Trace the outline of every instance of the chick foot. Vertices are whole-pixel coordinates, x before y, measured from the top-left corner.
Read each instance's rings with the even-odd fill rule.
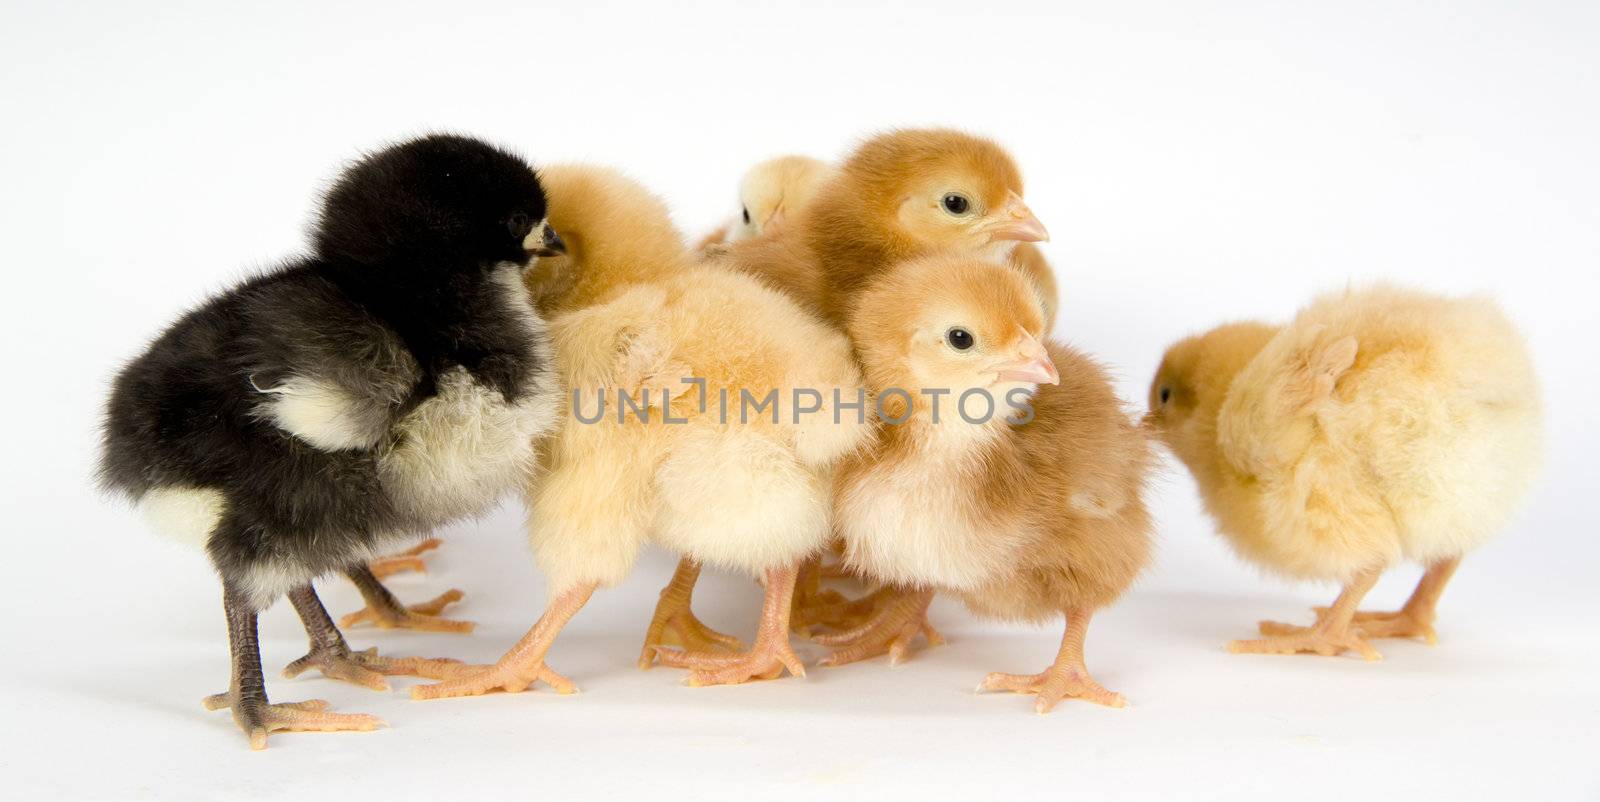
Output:
[[[1259,622],[1259,630],[1266,638],[1230,642],[1229,652],[1255,654],[1283,654],[1312,653],[1332,657],[1353,650],[1369,661],[1381,660],[1381,654],[1357,633],[1352,623],[1356,607],[1375,583],[1381,571],[1374,569],[1364,572],[1346,586],[1337,599],[1310,628],[1269,621]]]
[[[890,666],[900,665],[909,657],[912,644],[919,636],[924,637],[931,648],[942,645],[946,640],[927,620],[927,611],[934,595],[931,591],[903,592],[884,587],[872,595],[885,594],[886,600],[876,604],[877,612],[866,622],[853,629],[840,633],[813,637],[814,642],[835,649],[819,662],[825,666],[839,666],[888,653]]]
[[[1263,621],[1259,623],[1259,631],[1268,638],[1232,641],[1228,647],[1229,651],[1238,654],[1283,654],[1312,653],[1324,656],[1335,656],[1348,651],[1355,651],[1368,661],[1382,660],[1381,654],[1349,626],[1337,627],[1322,623],[1305,627],[1270,621]]]
[[[475,630],[475,622],[443,618],[439,615],[445,607],[464,598],[463,591],[452,589],[429,601],[407,606],[398,605],[374,607],[370,605],[359,610],[345,615],[338,621],[341,627],[347,628],[370,623],[381,629],[405,629],[423,631],[468,634]]]
[[[447,606],[465,597],[460,590],[452,589],[429,601],[409,606],[402,605],[383,585],[375,573],[367,566],[358,566],[345,572],[366,601],[368,606],[340,618],[340,626],[347,628],[370,622],[381,629],[405,629],[436,632],[469,633],[476,627],[474,622],[442,618],[440,614]]]
[[[1357,612],[1352,619],[1352,626],[1367,638],[1398,638],[1421,639],[1430,646],[1437,645],[1438,639],[1431,614],[1425,618],[1415,612],[1404,610],[1392,612]]]
[[[381,579],[395,574],[407,572],[426,573],[427,569],[426,562],[420,555],[440,547],[441,541],[437,538],[429,538],[412,548],[384,557],[368,561],[367,567],[375,576]]]
[[[1021,675],[996,672],[986,676],[979,688],[979,692],[1007,691],[1015,693],[1036,695],[1035,712],[1042,714],[1050,712],[1062,700],[1068,698],[1080,699],[1105,706],[1119,708],[1126,706],[1125,697],[1119,693],[1111,692],[1096,682],[1082,666],[1053,667],[1036,675]]]
[[[1041,714],[1049,713],[1062,699],[1075,698],[1110,707],[1120,708],[1126,706],[1126,699],[1121,694],[1107,690],[1092,678],[1084,662],[1084,642],[1092,611],[1074,609],[1067,613],[1067,624],[1055,663],[1043,672],[1033,675],[994,673],[988,674],[978,688],[978,692],[1005,691],[1036,695],[1035,712]]]
[[[1420,638],[1429,645],[1437,645],[1438,639],[1433,625],[1437,618],[1437,605],[1443,591],[1459,564],[1460,557],[1444,560],[1429,566],[1409,599],[1400,610],[1392,612],[1354,612],[1351,625],[1367,638]],[[1315,609],[1319,622],[1329,614],[1332,608],[1319,606]]]
[[[678,645],[690,652],[735,653],[743,650],[743,645],[738,638],[716,631],[703,624],[692,612],[692,592],[701,569],[699,563],[688,558],[682,558],[671,581],[662,591],[651,622],[646,634],[638,662],[640,669],[648,669],[654,664],[657,648],[667,645]]]
[[[339,714],[326,712],[329,704],[321,700],[276,704],[268,702],[260,661],[256,609],[249,593],[224,579],[224,608],[227,619],[232,669],[228,692],[205,697],[203,703],[207,710],[231,709],[235,723],[248,737],[253,750],[265,750],[270,732],[290,730],[338,731],[373,730],[384,723],[379,719],[367,714]],[[314,648],[339,637],[310,586],[306,585],[290,593],[307,624]]]
[[[288,665],[283,672],[283,678],[292,679],[309,669],[316,668],[327,678],[340,680],[378,691],[388,690],[387,676],[400,675],[439,680],[453,678],[467,672],[471,667],[457,660],[410,657],[406,658],[392,658],[379,656],[376,647],[354,652],[347,647],[332,648],[313,648],[311,652]]]
[[[469,667],[453,678],[437,684],[414,686],[411,690],[413,699],[422,700],[481,695],[497,691],[513,693],[522,692],[537,682],[543,681],[561,694],[571,694],[578,689],[571,680],[549,668],[545,663],[545,657],[556,636],[591,596],[595,586],[591,583],[574,588],[559,595],[524,637],[494,665]]]
[[[692,670],[687,684],[694,686],[741,683],[755,679],[777,679],[786,669],[795,677],[805,677],[804,665],[789,643],[789,616],[797,571],[793,568],[768,570],[763,611],[756,642],[750,651],[737,655],[713,654],[656,648],[656,655],[664,665]]]
[[[345,714],[326,712],[330,704],[324,700],[313,700],[285,703],[269,703],[264,700],[241,702],[230,692],[207,696],[202,702],[207,710],[231,709],[235,722],[248,737],[252,749],[258,751],[266,749],[268,734],[281,731],[370,731],[385,724],[382,720],[370,714]]]
[[[851,599],[836,590],[821,588],[821,581],[834,566],[824,566],[818,557],[802,564],[797,575],[796,588],[791,608],[790,630],[804,637],[811,637],[815,628],[820,627],[835,630],[853,630],[871,621],[883,603],[891,598],[881,589],[859,599]]]
[[[309,584],[290,591],[289,598],[303,622],[310,642],[309,652],[285,668],[283,675],[292,679],[310,668],[316,667],[328,678],[341,680],[379,691],[388,690],[386,675],[409,675],[435,679],[449,678],[464,667],[456,660],[417,658],[391,658],[379,656],[376,648],[358,652],[351,650]]]

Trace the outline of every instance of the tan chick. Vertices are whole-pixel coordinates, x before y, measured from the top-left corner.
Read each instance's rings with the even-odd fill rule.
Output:
[[[1151,558],[1153,524],[1141,498],[1151,457],[1148,440],[1114,392],[1104,369],[1085,355],[1045,338],[1042,313],[1030,286],[1010,267],[942,255],[900,264],[858,294],[848,327],[864,368],[867,385],[888,412],[873,448],[843,464],[836,483],[835,528],[845,542],[846,565],[868,577],[895,586],[918,588],[910,604],[925,606],[933,591],[955,593],[980,615],[1025,622],[1065,618],[1063,643],[1054,665],[1036,675],[990,674],[980,688],[1036,694],[1036,711],[1047,712],[1064,697],[1121,707],[1124,698],[1098,685],[1084,665],[1083,643],[1091,616],[1123,594]],[[904,642],[915,636],[913,616],[902,616]],[[828,662],[847,662],[859,655],[839,651]]]
[[[848,414],[833,424],[833,389],[848,399],[860,391],[859,374],[845,337],[801,310],[792,300],[743,273],[696,262],[659,199],[618,173],[591,167],[557,166],[540,170],[550,207],[550,223],[567,243],[567,256],[544,261],[529,283],[537,304],[547,313],[570,408],[541,457],[542,476],[531,491],[529,534],[536,560],[549,580],[551,603],[526,636],[494,665],[449,682],[413,689],[418,698],[472,695],[498,690],[519,691],[540,680],[566,693],[573,684],[544,664],[551,642],[597,587],[614,585],[628,574],[642,546],[654,542],[691,560],[764,577],[768,590],[754,647],[740,654],[659,651],[662,662],[693,669],[692,682],[710,684],[805,673],[788,640],[788,617],[797,564],[819,551],[828,537],[832,467],[870,437],[870,425]],[[794,417],[788,401],[796,388],[814,389],[820,396],[817,414]],[[759,399],[777,390],[781,412],[742,413],[742,390]],[[616,392],[626,391],[632,406],[623,407]],[[732,395],[725,415],[718,397]]]
[[[1540,460],[1542,413],[1537,378],[1520,333],[1491,301],[1480,298],[1454,299],[1385,286],[1327,294],[1303,310],[1288,324],[1232,323],[1171,346],[1151,385],[1149,423],[1196,478],[1204,504],[1228,542],[1246,559],[1287,577],[1339,582],[1344,590],[1309,628],[1262,621],[1263,639],[1231,643],[1234,652],[1338,654],[1350,649],[1370,660],[1380,656],[1366,638],[1419,636],[1433,643],[1437,601],[1463,555],[1503,528],[1535,477]],[[1357,613],[1361,600],[1385,570],[1403,560],[1428,567],[1412,596],[1399,612]]]
[[[1048,240],[1048,232],[1024,202],[1021,174],[1010,154],[992,140],[948,129],[905,129],[873,136],[850,154],[779,237],[763,237],[737,244],[729,255],[743,269],[756,273],[842,327],[855,294],[880,272],[899,261],[936,253],[954,253],[1007,262],[1017,244]],[[1036,250],[1026,270],[1039,270]],[[1054,307],[1054,290],[1048,291],[1049,306]]]
[[[1054,325],[1055,281],[1047,263],[1032,242],[1048,239],[1047,231],[1023,201],[1020,172],[1011,156],[993,140],[947,129],[911,129],[886,132],[864,141],[819,188],[815,197],[777,236],[764,236],[736,243],[721,260],[760,277],[842,328],[852,297],[869,279],[896,261],[928,254],[952,253],[1014,262],[1035,283],[1034,290],[1049,313],[1047,328]],[[851,604],[816,588],[819,565],[814,561],[803,568],[793,624],[802,632],[817,624],[842,631],[816,640],[847,649],[870,643],[874,649],[895,651],[892,630],[900,625],[886,616],[895,613],[899,590],[887,587]],[[932,644],[942,640],[924,621],[920,628]]]

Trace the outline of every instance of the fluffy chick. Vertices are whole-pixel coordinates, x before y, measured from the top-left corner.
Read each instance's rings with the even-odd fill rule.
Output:
[[[735,655],[660,651],[664,663],[694,669],[693,683],[710,684],[804,672],[787,639],[789,606],[797,563],[818,551],[828,536],[831,467],[868,438],[869,425],[847,414],[834,423],[833,390],[852,400],[860,389],[859,375],[845,337],[804,312],[792,300],[743,273],[697,263],[660,201],[636,183],[608,170],[573,166],[543,169],[554,224],[568,241],[569,253],[530,281],[551,318],[561,376],[572,389],[572,408],[543,456],[543,474],[531,497],[530,538],[538,563],[549,579],[553,601],[528,634],[496,664],[471,676],[413,690],[418,699],[523,690],[538,680],[568,692],[573,684],[544,665],[551,641],[597,588],[625,578],[644,543],[656,542],[692,560],[766,577],[767,589],[758,638],[747,653]],[[759,399],[772,390],[777,392],[781,413],[740,414],[741,390]],[[821,397],[816,413],[796,419],[787,400],[797,388],[815,389]],[[644,415],[619,406],[615,391],[625,390],[634,404],[648,391]],[[726,418],[720,413],[723,394],[730,399]],[[603,408],[597,396],[610,390]]]
[[[751,239],[781,228],[784,221],[804,208],[832,173],[834,168],[821,160],[801,155],[786,155],[763,161],[750,168],[741,179],[739,190],[740,216],[704,237],[696,246],[696,251],[704,252],[727,243]]]
[[[830,197],[855,197],[873,191],[903,192],[928,176],[914,176],[916,170],[934,174],[934,182],[965,196],[997,194],[997,188],[973,177],[987,174],[1004,183],[1017,173],[1010,157],[989,141],[950,131],[899,132],[870,140],[846,161],[849,170],[843,175],[825,162],[805,156],[785,156],[759,163],[747,172],[740,186],[741,220],[708,234],[696,248],[713,256],[721,254],[724,244],[748,240],[776,230],[788,217],[801,219],[811,200],[827,188]],[[790,272],[821,278],[820,257],[802,241],[779,245],[768,254],[744,259],[759,273],[773,277],[782,288],[793,290],[804,300],[820,301],[821,285],[798,280]],[[1006,250],[980,236],[951,236],[957,226],[975,226],[975,218],[935,217],[931,225],[924,215],[908,214],[904,233],[916,242],[911,249],[919,253],[945,249],[978,255],[991,250]],[[1047,238],[1041,225],[1036,232],[1016,228],[1011,236],[1020,236],[1008,259],[1034,284],[1045,311],[1047,331],[1053,330],[1058,301],[1058,289],[1054,271],[1038,246],[1027,237]],[[959,155],[951,155],[948,164],[918,163],[920,142],[913,132],[937,144],[944,138],[983,155],[991,163],[963,175]],[[868,246],[886,250],[901,217],[879,219],[864,228],[829,232],[825,238],[831,242],[825,253],[858,248],[847,241],[850,236],[863,237]],[[879,147],[887,149],[887,159],[904,158],[901,180],[885,181],[869,174],[866,156]],[[1014,188],[1007,183],[1006,190],[1021,193],[1020,181]],[[828,187],[837,177],[844,183],[839,188]]]
[[[769,238],[756,239],[740,263],[802,299],[836,324],[843,325],[855,295],[888,266],[907,259],[943,251],[1004,261],[1017,243],[1048,240],[1047,231],[1022,200],[1023,184],[1020,172],[1009,154],[992,140],[946,129],[913,129],[888,132],[868,139],[843,161],[833,179],[825,182],[796,221],[793,232],[798,242],[755,246]]]
[[[1310,628],[1262,622],[1263,639],[1232,643],[1236,652],[1338,654],[1352,649],[1370,660],[1380,655],[1364,638],[1420,636],[1433,643],[1436,602],[1462,556],[1502,528],[1529,488],[1539,464],[1542,420],[1539,386],[1522,337],[1491,300],[1454,299],[1386,286],[1325,294],[1284,325],[1234,323],[1182,341],[1169,348],[1151,385],[1148,421],[1195,477],[1205,506],[1230,544],[1248,560],[1288,577],[1337,581],[1344,590]],[[1428,566],[1412,598],[1396,613],[1357,613],[1359,603],[1384,570],[1403,559]]]
[[[935,253],[953,253],[1012,262],[1034,282],[1034,289],[1047,311],[1047,330],[1053,328],[1056,293],[1053,274],[1033,242],[1048,239],[1045,229],[1023,202],[1020,172],[1011,156],[994,141],[945,128],[890,131],[865,140],[843,163],[782,236],[766,236],[739,243],[726,254],[727,263],[758,276],[800,300],[807,307],[841,327],[854,296],[868,280],[898,260]],[[840,603],[828,593],[815,592],[817,566],[808,566],[797,598],[796,627],[808,631],[813,623],[844,631],[817,640],[835,646],[882,642],[889,622],[878,614],[891,610],[880,602],[897,597],[897,590],[887,588],[855,603]],[[923,622],[920,628],[932,643],[940,642],[938,634]]]
[[[409,673],[438,678],[454,673],[446,661],[395,660],[349,649],[310,584],[326,572],[346,572],[361,585],[374,580],[362,564],[379,549],[418,538],[434,527],[485,508],[530,475],[533,439],[554,427],[559,403],[548,338],[520,280],[531,254],[560,247],[545,221],[545,198],[534,171],[521,159],[473,139],[434,135],[378,151],[349,168],[326,195],[310,256],[287,263],[214,298],[179,319],[117,376],[106,413],[101,474],[105,486],[134,500],[158,530],[205,549],[222,580],[232,659],[230,690],[205,700],[209,709],[227,708],[258,750],[272,731],[373,729],[375,717],[326,713],[324,701],[268,704],[257,646],[256,614],[286,592],[306,625],[312,650],[285,673],[318,666],[327,675],[382,690],[385,674]]]
[[[957,594],[979,615],[1033,622],[1064,615],[1067,627],[1056,663],[1038,675],[990,674],[980,688],[1036,694],[1039,713],[1068,696],[1120,707],[1124,699],[1095,683],[1083,663],[1083,643],[1090,617],[1125,591],[1150,559],[1153,527],[1142,498],[1150,457],[1149,445],[1097,362],[1065,346],[1044,339],[1043,315],[1029,285],[1008,266],[943,255],[897,265],[859,294],[848,325],[869,385],[887,414],[874,446],[841,466],[836,485],[835,518],[849,567],[877,581],[920,589],[904,602],[902,621],[913,622],[935,590]],[[834,654],[829,662],[847,662],[857,654]],[[902,643],[918,634],[908,623]]]

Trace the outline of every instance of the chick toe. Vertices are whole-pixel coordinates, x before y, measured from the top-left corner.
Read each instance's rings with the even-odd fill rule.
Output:
[[[284,703],[268,703],[263,699],[243,699],[231,692],[208,696],[202,701],[207,710],[230,709],[236,723],[249,739],[253,751],[266,749],[268,734],[281,731],[371,731],[385,724],[382,720],[370,714],[346,714],[327,712],[330,704],[324,700],[312,700]]]
[[[687,652],[736,653],[744,650],[742,642],[737,638],[712,629],[699,620],[692,611],[692,591],[700,571],[700,564],[685,557],[679,564],[671,581],[661,592],[659,600],[645,637],[638,662],[640,669],[647,669],[653,666],[660,647],[670,645],[682,646]]]
[[[1355,651],[1368,661],[1382,660],[1381,654],[1351,628],[1336,628],[1319,624],[1311,627],[1299,627],[1278,622],[1262,621],[1259,627],[1266,638],[1234,641],[1227,646],[1230,652],[1238,654],[1285,654],[1313,653],[1323,656],[1336,656],[1348,651]]]
[[[407,572],[426,573],[427,565],[421,555],[439,547],[442,542],[437,538],[428,538],[412,548],[384,557],[369,561],[367,565],[374,575],[381,579],[395,574]]]
[[[290,664],[283,670],[283,677],[292,679],[310,668],[316,668],[327,678],[340,680],[378,691],[388,690],[386,676],[397,675],[413,676],[431,679],[447,679],[461,675],[472,667],[457,660],[445,658],[423,658],[419,657],[393,658],[380,656],[375,647],[360,651],[346,649],[315,649]]]
[[[888,653],[891,666],[898,665],[910,657],[912,643],[920,636],[932,647],[945,643],[943,636],[927,621],[927,611],[933,597],[932,591],[903,592],[885,588],[877,592],[891,594],[891,600],[880,604],[876,613],[866,622],[853,629],[835,634],[813,637],[815,642],[835,649],[820,662],[826,666],[839,666]]]
[[[463,634],[471,633],[475,628],[475,622],[443,618],[439,615],[445,607],[462,599],[465,593],[457,589],[451,589],[431,600],[413,605],[388,607],[370,605],[340,618],[339,625],[344,628],[370,623],[381,629],[406,629],[419,631],[444,632]]]

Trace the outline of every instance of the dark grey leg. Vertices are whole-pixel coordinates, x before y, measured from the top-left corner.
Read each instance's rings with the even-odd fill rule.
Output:
[[[379,619],[390,619],[397,620],[402,618],[409,612],[384,585],[369,567],[363,563],[346,570],[346,575],[356,587],[363,599]]]
[[[430,601],[408,606],[404,605],[385,587],[377,576],[365,563],[346,568],[345,573],[357,588],[368,606],[362,610],[345,616],[341,622],[345,628],[368,621],[383,629],[411,629],[427,631],[470,633],[475,626],[472,622],[447,619],[439,616],[445,607],[464,597],[461,591],[452,589]]]
[[[309,653],[287,666],[284,672],[285,678],[292,678],[312,667],[319,669],[324,676],[345,681],[375,690],[388,690],[386,675],[409,675],[441,680],[452,676],[462,664],[454,660],[415,658],[390,658],[379,656],[376,647],[353,653],[312,588],[309,584],[289,592],[289,597],[304,624],[310,643]]]
[[[319,700],[294,703],[269,704],[261,666],[257,629],[257,610],[244,592],[224,582],[224,607],[228,625],[232,667],[229,691],[205,698],[204,705],[209,710],[229,708],[236,723],[249,737],[252,749],[259,750],[266,748],[268,733],[281,730],[371,730],[383,723],[371,715],[327,713],[327,702]]]

